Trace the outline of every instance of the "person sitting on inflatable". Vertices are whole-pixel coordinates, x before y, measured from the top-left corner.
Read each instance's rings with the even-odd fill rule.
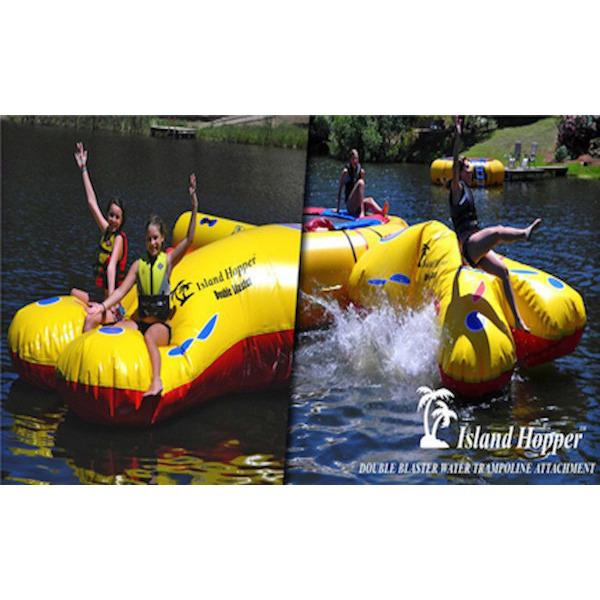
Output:
[[[362,167],[359,161],[359,155],[357,149],[351,149],[349,156],[349,161],[343,168],[340,177],[337,198],[337,213],[340,209],[341,195],[343,189],[344,191],[345,201],[348,212],[352,216],[361,218],[365,217],[367,210],[373,213],[387,216],[389,208],[389,204],[386,200],[382,209],[373,198],[364,196],[365,178],[365,171]]]
[[[101,304],[90,308],[90,314],[98,314],[109,311],[111,307],[119,302],[137,282],[138,308],[132,321],[126,320],[121,325],[141,330],[147,346],[152,367],[152,383],[144,396],[157,396],[161,394],[163,387],[160,375],[161,360],[158,347],[170,344],[171,330],[168,320],[171,316],[169,279],[172,268],[179,262],[192,242],[194,237],[198,203],[196,191],[196,177],[191,173],[189,181],[189,191],[192,202],[192,214],[186,237],[168,254],[164,251],[165,241],[165,225],[159,217],[152,215],[146,225],[146,245],[147,255],[140,258],[133,263],[120,287],[111,294]]]
[[[499,244],[531,239],[532,234],[541,223],[541,219],[536,219],[526,228],[516,228],[499,225],[485,228],[479,228],[473,193],[470,187],[473,179],[473,170],[467,159],[459,156],[463,124],[463,117],[455,117],[455,135],[453,151],[453,175],[450,184],[449,202],[451,217],[464,260],[473,268],[479,268],[501,279],[507,300],[513,313],[517,329],[529,332],[518,311],[507,268],[500,257],[492,249]]]
[[[102,233],[99,244],[99,252],[97,261],[94,267],[96,276],[96,286],[103,290],[103,298],[107,298],[122,282],[124,278],[128,251],[127,235],[122,230],[125,220],[125,211],[122,201],[116,197],[109,200],[105,217],[99,207],[95,193],[87,167],[88,151],[84,149],[84,145],[80,142],[76,144],[75,160],[81,171],[85,191],[89,209]],[[89,331],[101,323],[113,323],[123,318],[124,312],[121,306],[117,304],[111,312],[90,314],[89,310],[85,320],[83,331]],[[88,292],[73,288],[70,294],[83,301],[87,305],[91,304]]]

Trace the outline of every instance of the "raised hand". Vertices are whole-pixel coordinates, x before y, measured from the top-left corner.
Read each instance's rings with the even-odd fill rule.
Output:
[[[74,154],[75,159],[77,164],[80,169],[85,169],[87,162],[88,151],[84,149],[83,143],[79,142],[76,145],[76,151]]]
[[[189,193],[192,199],[192,205],[196,207],[197,207],[198,200],[197,202],[196,188],[197,183],[196,181],[196,177],[194,173],[191,173],[189,179]]]
[[[462,135],[464,124],[464,116],[456,116],[455,119],[455,126],[456,130],[459,135]]]

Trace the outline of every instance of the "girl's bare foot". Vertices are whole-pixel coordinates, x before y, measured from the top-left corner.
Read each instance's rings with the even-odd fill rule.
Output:
[[[530,226],[526,228],[526,240],[528,241],[530,240],[533,233],[541,224],[543,219],[539,218],[532,222]]]
[[[158,379],[153,381],[149,389],[144,393],[143,397],[158,396],[162,394],[163,389],[162,380]]]

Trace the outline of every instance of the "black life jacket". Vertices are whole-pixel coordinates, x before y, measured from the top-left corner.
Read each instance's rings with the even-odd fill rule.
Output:
[[[353,168],[351,163],[348,163],[344,166],[348,173],[348,178],[345,185],[345,201],[347,201],[356,183],[361,177],[361,172],[362,168],[360,163],[357,164],[356,169]]]
[[[459,182],[461,189],[461,195],[457,203],[453,202],[453,193],[451,188],[449,195],[450,212],[453,225],[455,231],[458,236],[466,232],[479,229],[478,221],[473,193],[469,186],[460,180]]]
[[[170,313],[170,288],[167,255],[165,252],[161,252],[153,259],[148,256],[139,258],[137,273],[138,315],[140,318],[151,317],[155,317],[162,321],[168,320]]]

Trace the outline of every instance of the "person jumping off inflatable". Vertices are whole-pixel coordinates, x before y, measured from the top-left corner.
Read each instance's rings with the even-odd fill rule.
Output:
[[[125,221],[125,210],[122,201],[116,198],[109,200],[105,217],[99,207],[87,166],[88,151],[84,149],[84,145],[80,142],[76,144],[75,160],[81,171],[88,207],[102,233],[99,244],[99,253],[94,268],[96,279],[96,286],[103,291],[103,298],[108,297],[122,282],[124,278],[128,251],[127,237],[122,229]],[[112,323],[120,320],[125,313],[120,305],[115,307],[110,313],[97,313],[93,315],[88,312],[84,325],[84,332],[92,329],[101,323]],[[89,293],[73,287],[70,294],[81,300],[87,305],[91,305]]]
[[[453,152],[453,172],[450,184],[449,202],[452,221],[460,245],[462,257],[472,268],[479,268],[501,279],[507,300],[514,315],[516,328],[524,331],[529,332],[518,311],[507,268],[501,258],[493,250],[498,244],[515,242],[522,240],[530,240],[533,233],[541,223],[541,219],[536,219],[527,227],[522,229],[499,225],[482,229],[479,225],[471,186],[473,178],[473,171],[468,159],[459,156],[464,117],[455,117],[455,134]]]
[[[352,149],[349,154],[349,161],[343,168],[340,177],[337,198],[337,213],[340,209],[341,195],[343,189],[346,206],[349,214],[355,217],[363,218],[369,209],[372,213],[380,214],[386,216],[389,209],[389,204],[386,200],[382,209],[372,197],[365,197],[365,171],[362,167],[359,161],[359,155],[357,149]]]
[[[90,308],[90,314],[98,314],[107,312],[123,298],[136,282],[138,295],[138,309],[132,321],[126,320],[120,325],[137,329],[142,333],[149,353],[152,367],[152,383],[144,396],[157,396],[161,394],[163,387],[160,375],[161,361],[158,347],[170,344],[171,330],[168,321],[171,315],[169,278],[173,267],[179,262],[192,242],[194,236],[198,204],[195,175],[191,174],[189,180],[189,192],[192,203],[191,218],[186,237],[168,254],[164,251],[165,241],[165,226],[162,220],[155,215],[151,216],[146,226],[146,256],[140,258],[133,263],[120,287],[100,304]]]

